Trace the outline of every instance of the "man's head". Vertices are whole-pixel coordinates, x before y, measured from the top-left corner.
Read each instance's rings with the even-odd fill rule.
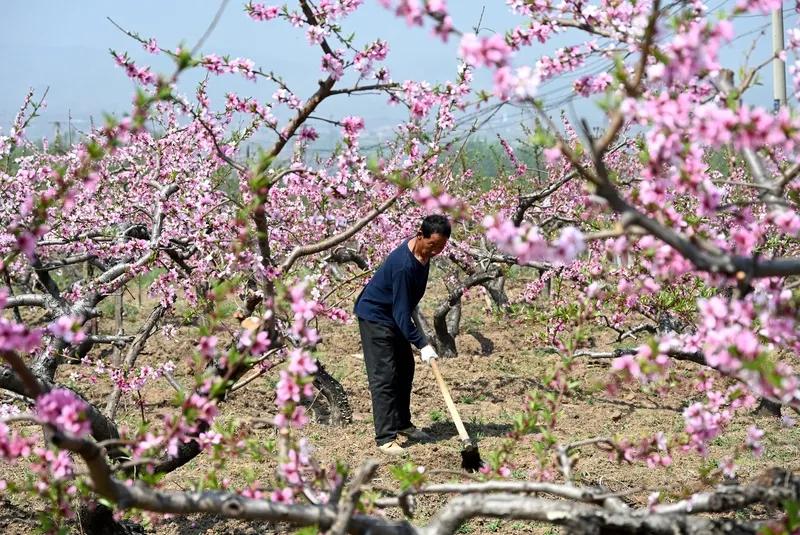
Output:
[[[451,226],[447,217],[443,215],[429,215],[423,219],[417,235],[417,250],[425,257],[429,258],[437,255],[442,252],[451,234]]]

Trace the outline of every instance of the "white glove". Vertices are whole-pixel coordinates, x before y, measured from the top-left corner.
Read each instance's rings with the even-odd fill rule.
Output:
[[[439,357],[432,345],[425,345],[421,350],[421,358],[422,362],[426,364],[430,364],[431,360]]]

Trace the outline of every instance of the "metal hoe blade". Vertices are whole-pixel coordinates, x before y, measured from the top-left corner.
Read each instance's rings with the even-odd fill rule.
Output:
[[[467,443],[461,451],[461,456],[462,460],[461,467],[468,472],[477,472],[484,464],[480,456],[478,448],[475,444]]]

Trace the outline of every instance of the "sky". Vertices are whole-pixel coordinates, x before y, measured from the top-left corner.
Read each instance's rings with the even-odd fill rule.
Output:
[[[138,43],[115,27],[108,19],[146,38],[154,37],[162,47],[193,46],[207,28],[221,4],[219,0],[147,0],[127,1],[89,0],[0,0],[3,12],[0,23],[0,132],[6,132],[28,88],[34,88],[39,95],[48,87],[47,108],[28,131],[29,137],[52,136],[57,121],[65,132],[68,120],[77,130],[87,130],[90,120],[100,123],[104,113],[122,113],[129,109],[134,86],[112,59],[108,50],[127,51],[138,64],[150,64],[155,72],[169,73],[172,69],[167,57],[147,54]],[[251,58],[261,67],[281,74],[301,99],[312,93],[321,74],[318,49],[307,44],[303,32],[282,21],[254,22],[243,11],[244,0],[230,0],[219,22],[201,52]],[[355,32],[357,44],[363,45],[379,37],[389,42],[391,52],[387,64],[394,80],[421,79],[436,82],[454,78],[457,42],[441,43],[426,29],[411,27],[378,4],[377,0],[365,0],[363,8],[343,22],[345,33]],[[751,16],[735,20],[737,39],[722,51],[722,63],[735,71],[743,64],[752,46],[749,65],[761,64],[771,53],[770,16]],[[316,115],[334,119],[346,115],[361,115],[373,131],[387,130],[404,116],[401,109],[388,107],[384,96],[337,97],[324,104]],[[509,12],[504,0],[450,0],[449,6],[457,28],[472,28],[481,20],[481,34],[507,30],[522,20]],[[542,96],[554,115],[564,108],[570,117],[585,116],[597,123],[601,115],[586,101],[563,102],[574,76],[552,81],[542,87]],[[212,79],[208,90],[213,103],[221,108],[225,92],[232,91],[268,102],[275,88],[264,82],[252,83],[235,74]],[[573,41],[565,34],[544,45],[534,46],[515,58],[514,65],[533,64],[539,55],[552,53],[557,47]],[[511,109],[497,114],[485,129],[489,133],[515,129],[522,113]],[[763,70],[763,85],[756,87],[747,99],[769,106],[772,100],[771,69]],[[203,73],[199,69],[180,78],[179,90],[190,94]],[[608,62],[593,59],[576,75],[600,72],[608,68]],[[785,28],[793,27],[798,19],[792,10],[787,10]],[[731,2],[709,2],[711,9],[725,9]],[[478,83],[488,86],[488,79],[478,76]]]

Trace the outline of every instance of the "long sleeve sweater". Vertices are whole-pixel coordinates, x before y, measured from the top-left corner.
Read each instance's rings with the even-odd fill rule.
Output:
[[[412,312],[425,293],[429,271],[429,264],[422,264],[409,249],[408,240],[404,240],[401,245],[389,254],[357,299],[354,310],[356,316],[361,319],[398,328],[405,338],[418,348],[424,347],[428,342],[425,336],[411,319]]]

